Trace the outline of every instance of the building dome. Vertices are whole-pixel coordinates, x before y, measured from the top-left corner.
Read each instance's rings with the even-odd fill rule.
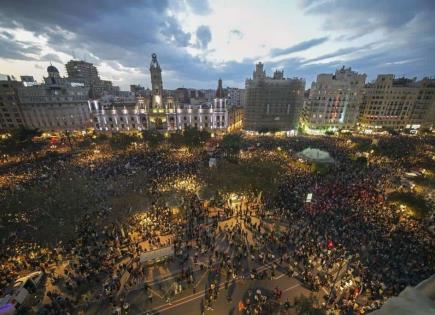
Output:
[[[50,73],[50,72],[59,73],[58,69],[52,65],[51,65],[47,67],[47,72]]]

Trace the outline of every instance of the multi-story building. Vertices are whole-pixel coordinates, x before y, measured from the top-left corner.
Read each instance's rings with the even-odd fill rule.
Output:
[[[435,80],[431,79],[424,79],[418,82],[416,79],[400,78],[396,79],[391,73],[386,75],[378,75],[377,79],[372,83],[366,85],[365,90],[365,94],[360,115],[360,123],[362,128],[367,129],[390,129],[399,130],[407,128],[416,129],[423,127],[432,127],[434,122],[434,113],[435,99],[434,95],[435,91]]]
[[[55,67],[50,65],[47,69],[48,77],[44,78],[45,83],[26,87],[20,87],[18,91],[23,117],[28,127],[33,128],[50,131],[77,130],[83,130],[90,126],[90,109],[87,102],[88,98],[89,89],[84,87],[73,87],[68,79],[61,78],[58,71]]]
[[[412,128],[433,129],[435,126],[435,79],[429,78],[425,78],[419,82],[419,89],[415,104],[412,110],[411,115],[411,119],[410,123],[406,125],[406,128]]]
[[[0,74],[0,130],[6,130],[20,127],[24,126],[24,121],[20,106],[18,95],[18,89],[23,86],[21,81],[16,81],[13,76],[5,75]]]
[[[231,132],[243,129],[244,108],[245,107],[239,106],[231,106],[228,110],[228,123],[227,132]]]
[[[307,127],[311,129],[319,129],[354,128],[358,122],[359,108],[362,101],[364,86],[366,78],[366,74],[359,74],[349,68],[344,67],[335,71],[335,74],[318,74],[316,82],[312,83],[308,98],[305,103],[304,114],[304,120]]]
[[[122,131],[151,129],[160,130],[181,130],[188,127],[195,127],[199,129],[206,129],[216,131],[225,131],[228,126],[228,119],[227,102],[222,85],[222,80],[219,80],[218,88],[212,102],[204,102],[201,104],[194,104],[177,102],[177,98],[175,98],[163,90],[163,83],[161,75],[161,69],[156,54],[153,54],[150,69],[152,88],[151,97],[139,97],[135,105],[125,101],[109,104],[102,104],[99,100],[89,101],[89,105],[92,111],[95,128],[102,131]]]
[[[88,86],[99,81],[100,80],[97,68],[91,63],[84,61],[74,60],[70,60],[65,66],[67,71],[68,77],[75,82],[83,83]]]
[[[85,61],[77,60],[70,60],[66,65],[67,75],[68,73],[68,79],[73,83],[77,83],[81,84],[85,87],[89,88],[90,97],[94,98],[98,98],[105,92],[113,93],[114,92],[119,91],[119,87],[113,86],[111,81],[105,80],[101,80],[98,74],[97,68],[91,63]]]
[[[274,77],[267,77],[261,62],[256,65],[256,69],[253,73],[253,79],[246,79],[246,95],[244,117],[244,127],[246,130],[261,131],[289,131],[298,129],[300,112],[303,106],[304,96],[305,80],[296,78],[292,79],[284,77],[283,71],[275,71]]]
[[[228,99],[228,103],[230,107],[233,106],[238,106],[238,107],[246,105],[245,104],[245,89],[241,89],[237,88],[227,87],[226,90],[227,97]]]

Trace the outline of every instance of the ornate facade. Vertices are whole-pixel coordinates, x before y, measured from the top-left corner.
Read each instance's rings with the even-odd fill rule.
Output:
[[[150,69],[152,92],[150,97],[139,96],[135,104],[128,104],[121,102],[103,106],[98,100],[89,101],[89,105],[92,110],[95,129],[103,131],[124,131],[154,129],[155,130],[170,131],[181,130],[188,127],[219,131],[226,131],[228,126],[228,119],[227,100],[222,85],[222,80],[219,80],[218,87],[215,97],[212,102],[207,102],[197,105],[178,103],[172,95],[165,95],[163,88],[163,84],[160,65],[159,65],[156,54],[152,54]]]

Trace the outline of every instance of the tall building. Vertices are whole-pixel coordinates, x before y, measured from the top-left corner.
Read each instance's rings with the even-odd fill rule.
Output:
[[[432,129],[435,127],[435,79],[429,78],[425,78],[419,82],[419,89],[415,104],[412,110],[411,115],[411,122],[405,127],[419,129],[417,128]]]
[[[73,87],[68,79],[60,77],[58,69],[50,65],[47,69],[48,75],[44,80],[44,84],[18,88],[18,95],[20,100],[23,117],[28,127],[51,131],[78,130],[82,130],[90,126],[90,109],[87,102],[89,89],[84,87]]]
[[[66,65],[67,75],[68,73],[68,78],[73,84],[80,84],[89,89],[90,97],[93,98],[98,98],[105,92],[113,93],[114,92],[119,91],[119,87],[113,86],[111,81],[105,80],[101,80],[98,74],[97,68],[91,63],[85,61],[79,60],[70,60]]]
[[[163,85],[162,80],[161,69],[159,64],[157,60],[157,56],[154,52],[152,55],[152,60],[150,66],[151,81],[152,87],[152,107],[155,108],[162,108],[163,106]]]
[[[390,129],[399,130],[407,128],[416,129],[423,127],[432,127],[434,123],[435,79],[424,79],[418,82],[416,79],[400,78],[396,78],[390,73],[385,75],[379,75],[375,81],[365,86],[365,94],[360,115],[360,123],[362,128],[367,129]]]
[[[148,97],[139,97],[135,105],[125,99],[118,102],[114,102],[110,104],[104,103],[100,100],[88,101],[92,112],[95,128],[102,131],[120,131],[143,130],[151,129],[165,131],[181,130],[190,127],[201,129],[205,129],[216,132],[222,131],[226,131],[228,126],[228,118],[227,101],[222,84],[222,80],[219,80],[218,86],[213,101],[196,104],[178,102],[176,98],[173,97],[163,90],[163,86],[160,66],[157,60],[157,56],[153,54],[150,68],[150,72],[152,85],[152,94]],[[188,89],[177,89],[176,92],[180,92],[181,99],[186,95],[191,96]]]
[[[366,78],[366,74],[359,74],[349,68],[342,67],[333,74],[318,74],[316,82],[312,83],[308,98],[305,104],[304,113],[304,120],[308,128],[315,129],[354,128],[358,121],[360,103],[362,102],[363,91]]]
[[[263,64],[260,62],[253,73],[253,79],[246,79],[246,96],[244,116],[245,130],[262,131],[286,131],[295,130],[298,128],[300,112],[303,106],[305,81],[297,78],[292,79],[284,77],[283,71],[275,71],[274,77],[267,77],[263,68]]]
[[[244,106],[245,104],[245,89],[241,89],[237,88],[227,87],[226,90],[227,95],[228,99],[228,103],[230,107],[233,106]]]
[[[18,96],[18,89],[23,86],[22,82],[16,81],[13,76],[5,75],[0,75],[0,130],[6,130],[20,127],[24,126],[24,121],[22,113]]]
[[[76,82],[84,83],[87,86],[97,83],[100,79],[99,77],[97,68],[91,63],[85,61],[75,60],[70,60],[66,65],[67,74],[70,79]]]

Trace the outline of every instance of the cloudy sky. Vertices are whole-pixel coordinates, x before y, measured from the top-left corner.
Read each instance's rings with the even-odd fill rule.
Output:
[[[222,76],[225,86],[244,87],[244,80],[251,75],[255,62],[262,61],[270,74],[275,69],[284,69],[286,77],[306,77],[308,87],[318,73],[332,72],[343,65],[350,66],[357,71],[366,73],[370,81],[379,73],[390,73],[412,77],[435,76],[435,0],[212,0],[71,0],[1,0],[0,13],[0,74],[32,75],[40,81],[50,61],[66,76],[64,63],[73,58],[94,62],[103,78],[111,80],[125,89],[132,83],[150,86],[148,69],[152,52],[157,53],[162,69],[165,88],[187,87],[215,88],[217,79]]]

